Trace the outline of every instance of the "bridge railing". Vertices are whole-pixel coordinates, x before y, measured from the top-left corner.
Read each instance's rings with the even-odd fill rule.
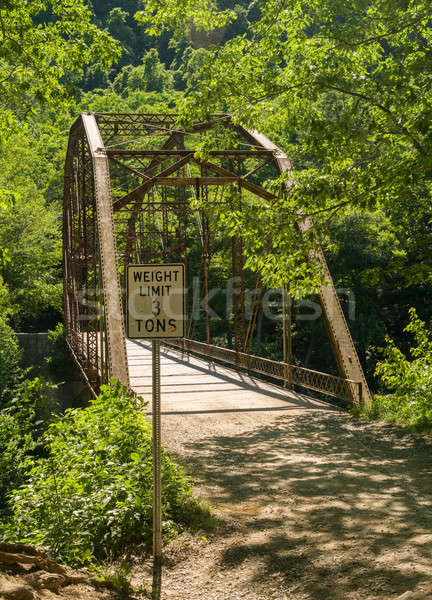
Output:
[[[346,379],[329,374],[249,354],[237,352],[233,350],[188,339],[182,339],[177,341],[163,341],[166,345],[182,351],[203,356],[208,360],[216,360],[231,366],[237,369],[259,374],[281,381],[289,388],[296,386],[316,391],[329,396],[349,401],[360,402],[362,398],[362,382]]]

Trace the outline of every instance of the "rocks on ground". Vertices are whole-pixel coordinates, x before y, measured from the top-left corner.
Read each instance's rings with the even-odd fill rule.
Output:
[[[97,589],[98,583],[88,573],[75,571],[57,563],[42,550],[33,546],[24,544],[0,542],[0,600],[37,600],[63,598],[82,598],[88,600],[109,600],[112,596],[108,590]]]

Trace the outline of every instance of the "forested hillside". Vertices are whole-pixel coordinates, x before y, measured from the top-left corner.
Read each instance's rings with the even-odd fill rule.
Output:
[[[12,112],[16,118],[4,131],[0,157],[1,199],[1,273],[9,323],[18,331],[47,330],[61,320],[62,303],[61,240],[62,173],[65,145],[71,120],[82,110],[150,112],[176,111],[186,97],[198,99],[197,112],[203,104],[202,93],[208,99],[209,60],[217,48],[221,48],[219,60],[228,60],[241,39],[259,39],[262,23],[270,18],[274,7],[269,5],[262,18],[258,2],[219,6],[234,11],[231,22],[221,28],[204,31],[190,21],[175,38],[170,29],[151,36],[135,17],[142,5],[132,2],[92,3],[90,21],[118,41],[109,69],[97,54],[85,58],[81,73],[66,73],[55,85],[64,85],[68,92],[60,106],[38,101],[38,92],[30,89],[25,107],[16,105]],[[400,164],[403,173],[395,174],[393,165],[385,166],[386,152],[363,169],[374,143],[378,151],[387,142],[375,140],[382,134],[379,123],[360,124],[347,117],[352,105],[344,107],[336,92],[326,91],[326,96],[309,103],[314,115],[297,114],[296,121],[280,105],[281,100],[270,90],[259,121],[265,132],[293,157],[301,181],[309,181],[292,201],[315,204],[324,214],[322,234],[330,267],[337,287],[352,290],[356,301],[355,318],[350,324],[363,363],[370,379],[374,372],[378,347],[383,347],[386,333],[406,350],[409,343],[402,331],[408,320],[408,310],[412,305],[428,323],[431,317],[430,299],[431,224],[427,177],[422,180],[414,165]],[[295,321],[294,350],[296,361],[323,370],[334,369],[326,346],[324,330],[319,323]],[[248,110],[239,104],[236,87],[226,82],[234,100],[215,94],[210,108]],[[342,139],[358,156],[350,164],[348,146],[337,160],[333,155]],[[272,334],[268,332],[269,355],[277,356],[278,350],[272,347]],[[338,127],[337,133],[328,133],[336,118]],[[368,140],[358,126],[369,128]],[[418,110],[426,120],[426,107],[419,106]],[[266,44],[277,46],[273,38],[266,38]],[[400,88],[401,103],[407,90]],[[247,91],[253,109],[254,97]],[[376,177],[381,168],[383,182]],[[266,330],[261,341],[266,346]],[[421,66],[412,65],[414,74]],[[13,158],[19,156],[19,169]]]

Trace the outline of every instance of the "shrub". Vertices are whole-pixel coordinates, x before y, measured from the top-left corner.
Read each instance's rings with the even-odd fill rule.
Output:
[[[5,393],[16,384],[21,374],[21,370],[19,364],[21,357],[21,353],[15,333],[7,323],[3,315],[0,313],[0,408],[4,402]]]
[[[8,513],[7,497],[14,488],[20,485],[24,482],[24,467],[23,463],[28,451],[33,448],[33,441],[30,433],[24,433],[16,417],[6,410],[0,410],[0,516],[5,517]]]
[[[376,396],[374,400],[375,409],[382,416],[402,422],[417,427],[423,427],[432,425],[432,342],[431,335],[427,330],[424,322],[419,319],[414,308],[410,308],[410,322],[404,331],[413,335],[415,344],[410,350],[410,360],[406,357],[390,338],[387,338],[387,345],[384,351],[385,360],[377,364],[376,372],[384,385],[391,393]]]
[[[149,541],[152,533],[152,453],[151,430],[144,413],[142,400],[131,398],[123,385],[112,380],[110,384],[102,387],[101,394],[84,409],[69,409],[61,420],[50,425],[44,437],[48,457],[32,461],[26,484],[13,492],[11,501],[14,513],[5,533],[10,537],[45,547],[55,556],[72,564],[82,564],[96,559],[113,558],[121,553],[129,546]],[[163,452],[162,466],[163,478],[163,526],[165,534],[174,534],[187,513],[191,486],[179,467]]]
[[[76,369],[75,365],[68,347],[66,343],[66,335],[64,327],[62,323],[58,323],[55,329],[48,332],[48,336],[50,344],[50,354],[47,359],[47,363],[49,374],[57,380],[70,380],[72,377]]]
[[[9,510],[7,499],[11,491],[25,482],[25,461],[30,453],[38,454],[40,439],[53,417],[56,403],[52,396],[52,390],[56,387],[41,378],[34,379],[22,381],[11,394],[11,399],[8,406],[0,411],[0,513],[7,514]]]
[[[14,415],[23,433],[29,433],[36,444],[37,444],[49,424],[54,418],[59,405],[56,396],[57,385],[51,383],[42,377],[36,377],[32,379],[27,379],[17,384],[11,396],[8,406],[9,411]]]

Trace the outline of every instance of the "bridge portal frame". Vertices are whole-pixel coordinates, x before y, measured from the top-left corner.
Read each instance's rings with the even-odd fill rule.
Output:
[[[63,231],[64,297],[66,339],[73,356],[93,394],[113,376],[129,387],[129,381],[122,292],[119,277],[119,264],[113,213],[133,204],[129,224],[133,224],[145,194],[156,185],[184,186],[236,185],[265,200],[275,199],[275,195],[250,180],[250,175],[266,164],[272,163],[280,174],[292,171],[291,161],[284,152],[265,136],[232,123],[228,115],[216,115],[211,120],[194,123],[188,131],[178,126],[176,114],[115,114],[85,112],[71,126],[65,165]],[[207,345],[190,339],[182,342],[182,350],[206,355],[209,359],[218,360],[296,385],[355,402],[370,402],[371,395],[323,253],[319,248],[308,253],[305,259],[319,264],[327,283],[320,288],[319,297],[325,324],[340,372],[340,377],[250,355],[237,346],[234,353],[211,345],[207,325]],[[222,157],[234,163],[249,155],[261,159],[261,165],[246,175],[233,168],[227,168],[205,159],[198,158],[184,144],[184,138],[222,125],[236,132],[252,149],[213,150],[210,154],[212,160]],[[140,178],[140,185],[113,201],[110,179],[110,165],[115,164]],[[161,147],[148,149],[124,148],[130,139],[141,136],[166,139]],[[233,238],[233,264],[242,278],[241,240]],[[191,160],[201,167],[201,177],[185,177],[178,174]],[[131,156],[149,160],[144,170],[128,166],[124,161]],[[297,229],[304,235],[314,225],[310,219],[302,219],[300,209]],[[244,342],[244,324],[236,322],[236,337]],[[120,148],[109,145],[113,138],[123,138],[125,142]],[[284,184],[288,188],[295,183],[287,177]],[[233,309],[241,312],[241,298]],[[175,162],[167,167],[165,163],[169,159]]]

